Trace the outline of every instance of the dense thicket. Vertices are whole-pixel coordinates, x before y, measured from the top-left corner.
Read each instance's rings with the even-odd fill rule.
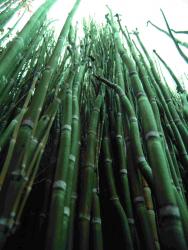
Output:
[[[80,0],[76,1],[64,24],[57,41],[46,17],[48,11],[55,1],[47,0],[31,17],[22,30],[6,43],[8,37],[17,24],[6,32],[2,33],[0,63],[0,208],[0,249],[9,250],[27,249],[64,250],[80,250],[149,249],[171,249],[188,250],[188,212],[187,208],[188,174],[188,95],[183,85],[162,58],[155,52],[158,57],[169,71],[177,87],[177,93],[172,92],[156,68],[155,64],[143,44],[137,30],[134,34],[134,42],[127,29],[122,26],[118,15],[113,16],[110,10],[106,18],[106,24],[101,26],[92,20],[83,22],[83,36],[80,40],[76,27],[71,26],[71,22]],[[12,1],[0,1],[0,25],[4,26],[15,11],[19,11],[22,1],[15,1],[11,8]]]

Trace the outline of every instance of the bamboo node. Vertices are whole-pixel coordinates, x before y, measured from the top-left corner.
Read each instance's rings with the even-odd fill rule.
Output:
[[[18,122],[18,120],[14,119],[12,121],[15,126]]]
[[[110,198],[110,201],[118,200],[120,199],[116,196],[114,196]]]
[[[51,66],[50,65],[46,65],[45,69],[49,71],[51,71]]]
[[[106,158],[105,161],[105,163],[107,163],[111,164],[112,163],[112,159],[108,158]]]
[[[92,130],[88,130],[88,136],[89,134],[92,135],[96,136],[96,132]]]
[[[167,205],[159,209],[159,213],[160,217],[164,218],[165,217],[175,217],[180,218],[180,214],[179,209],[177,206],[171,205]]]
[[[136,94],[136,98],[138,98],[142,96],[144,96],[145,98],[146,94],[142,91],[141,91]]]
[[[27,126],[31,128],[32,130],[34,126],[34,125],[33,121],[30,119],[26,119],[22,121],[22,125],[25,126]]]
[[[96,107],[94,107],[93,110],[93,112],[98,112],[99,114],[100,110],[100,109]]]
[[[15,212],[11,212],[10,216],[12,219],[15,218],[16,214]]]
[[[67,124],[65,124],[62,128],[62,132],[69,131],[71,131],[72,130],[71,125]]]
[[[78,121],[79,120],[79,116],[75,115],[73,115],[72,118],[73,120],[77,120]]]
[[[130,224],[134,224],[135,222],[133,218],[127,218],[128,220],[129,225]]]
[[[97,188],[93,188],[93,193],[97,193]]]
[[[121,114],[123,113],[119,112],[118,111],[117,116],[121,117],[123,115]]]
[[[109,141],[109,137],[107,136],[106,136],[102,139],[108,141]]]
[[[66,206],[64,208],[64,215],[65,215],[69,217],[70,215],[70,208]]]
[[[137,118],[135,117],[130,117],[129,120],[129,122],[137,122]]]
[[[77,199],[77,197],[78,197],[76,193],[73,193],[71,197],[73,199]]]
[[[116,136],[117,139],[122,139],[122,135],[118,134]]]
[[[144,190],[145,192],[149,192],[151,195],[151,191],[150,187],[146,186],[145,185]]]
[[[37,138],[32,138],[32,141],[36,144],[38,144],[38,142]]]
[[[16,139],[14,138],[12,138],[10,142],[13,146],[16,142]]]
[[[151,138],[159,138],[160,136],[159,132],[157,131],[149,131],[149,132],[145,134],[145,139],[146,141],[150,139]]]
[[[151,98],[150,99],[151,102],[156,102],[156,97],[153,97]]]
[[[30,185],[28,185],[27,187],[27,191],[29,194],[32,189],[32,186]]]
[[[79,215],[79,219],[84,219],[90,221],[90,215],[85,215],[81,213]]]
[[[78,97],[77,99],[77,96],[73,95],[72,97],[73,101],[77,101]]]
[[[56,181],[55,181],[53,185],[53,189],[62,189],[64,192],[66,190],[67,184],[62,180],[58,180]]]
[[[150,214],[155,215],[155,214],[154,210],[150,208],[151,209],[147,209],[147,212]]]
[[[120,172],[120,174],[125,175],[129,174],[128,173],[127,169],[121,169]]]
[[[66,94],[71,94],[72,96],[72,90],[71,89],[67,89],[66,92]]]
[[[138,196],[134,198],[134,202],[135,204],[139,203],[143,203],[144,201],[144,197],[142,196]]]
[[[97,217],[93,217],[92,219],[92,223],[95,224],[101,224],[102,222],[101,223],[101,218]]]
[[[140,164],[146,162],[146,160],[144,156],[140,156],[139,158],[138,156],[137,163]]]
[[[74,163],[76,159],[76,157],[72,154],[70,154],[69,156],[69,160],[73,161]]]
[[[90,168],[95,169],[95,165],[91,163],[87,163],[86,165],[85,163],[85,168]]]

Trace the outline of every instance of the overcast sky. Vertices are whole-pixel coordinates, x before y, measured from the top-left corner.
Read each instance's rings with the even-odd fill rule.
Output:
[[[106,21],[104,17],[107,12],[106,4],[110,7],[114,13],[118,13],[122,15],[121,19],[122,19],[124,25],[128,27],[130,31],[138,28],[140,32],[140,35],[150,53],[155,49],[171,67],[178,77],[182,76],[185,72],[188,74],[187,70],[188,66],[178,53],[172,41],[163,34],[152,27],[146,25],[147,21],[150,20],[161,27],[166,29],[160,10],[161,7],[165,13],[171,27],[177,30],[188,30],[188,0],[113,0],[81,0],[81,3],[74,19],[74,21],[80,21],[85,17],[91,16],[95,18],[96,21],[100,23]],[[55,19],[60,19],[55,23],[56,27],[60,27],[65,19],[75,0],[58,0],[57,4],[52,8],[50,16]],[[43,0],[34,0],[33,6],[33,10],[43,2]],[[184,42],[188,42],[188,36],[179,35],[178,38],[183,40]],[[169,85],[172,85],[171,78],[168,78]],[[188,80],[187,82],[187,90],[188,88]]]

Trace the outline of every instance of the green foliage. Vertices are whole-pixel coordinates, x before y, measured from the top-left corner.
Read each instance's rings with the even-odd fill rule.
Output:
[[[123,28],[118,14],[115,19],[110,9],[106,19],[106,24],[100,26],[93,20],[83,20],[83,39],[78,38],[77,27],[71,25],[72,19],[81,1],[76,1],[64,24],[57,41],[54,38],[54,31],[50,29],[50,22],[46,20],[46,14],[55,1],[48,0],[33,14],[28,22],[12,41],[8,42],[2,50],[0,61],[0,172],[0,249],[23,249],[68,250],[77,249],[81,250],[148,249],[171,249],[186,250],[188,246],[188,220],[187,199],[188,183],[187,179],[188,159],[188,94],[174,73],[157,53],[157,55],[168,70],[177,85],[177,93],[173,93],[167,86],[164,78],[160,76],[153,61],[141,40],[138,31],[134,32],[134,41],[127,28]],[[30,1],[21,1],[29,5]]]

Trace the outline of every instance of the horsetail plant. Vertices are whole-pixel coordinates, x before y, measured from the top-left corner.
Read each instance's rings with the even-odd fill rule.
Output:
[[[31,17],[21,31],[12,36],[22,16],[16,20],[11,29],[0,36],[1,49],[0,62],[0,189],[0,250],[16,249],[78,250],[150,249],[148,250],[171,249],[188,250],[188,212],[187,208],[188,176],[188,95],[184,86],[173,71],[155,51],[156,55],[169,72],[176,84],[176,91],[171,90],[165,77],[152,58],[142,42],[138,30],[132,34],[123,25],[118,14],[114,18],[110,9],[106,17],[106,23],[101,26],[92,19],[84,20],[82,24],[83,30],[81,39],[79,35],[79,24],[73,25],[72,20],[81,1],[77,0],[69,14],[57,39],[55,33],[46,17],[49,10],[56,1],[46,0]],[[30,1],[0,1],[0,26],[4,29],[16,10],[20,11],[23,6]],[[168,30],[167,34],[172,38],[178,47],[184,44],[175,38],[177,32],[172,30],[165,19]],[[188,31],[179,31],[186,34]]]

